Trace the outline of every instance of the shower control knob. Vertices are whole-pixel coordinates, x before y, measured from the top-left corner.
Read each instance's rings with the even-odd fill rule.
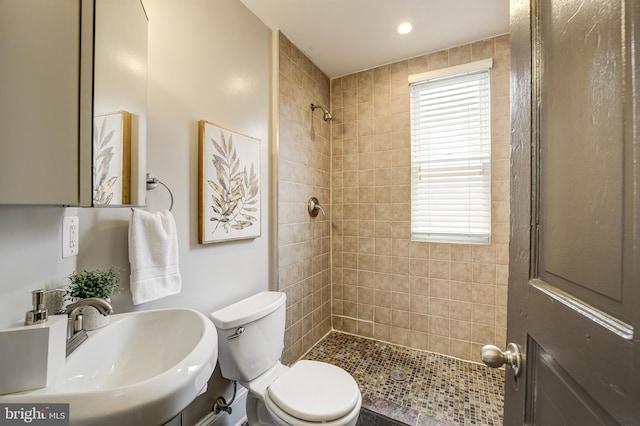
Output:
[[[497,347],[493,345],[486,345],[481,348],[481,359],[486,365],[492,368],[498,368],[505,364],[512,368],[514,375],[517,377],[520,371],[522,363],[522,359],[520,351],[518,347],[515,343],[509,343],[507,346],[507,350],[503,352]]]
[[[308,212],[311,217],[315,217],[318,215],[318,211],[322,212],[324,218],[325,216],[326,218],[326,214],[324,210],[320,205],[318,199],[315,197],[313,197],[309,199],[308,204]]]

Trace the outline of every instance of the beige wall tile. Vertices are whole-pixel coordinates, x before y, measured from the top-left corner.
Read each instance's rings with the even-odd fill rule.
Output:
[[[467,262],[451,262],[451,280],[465,282],[472,282],[473,278],[473,271],[472,264]]]
[[[496,298],[495,305],[499,307],[506,307],[507,305],[507,286],[496,286]]]
[[[460,320],[467,320],[467,321],[471,318],[472,312],[472,303],[464,301],[451,300],[450,305],[450,318]]]
[[[452,289],[451,286],[451,282],[448,280],[436,279],[432,278],[428,281],[430,281],[429,292],[429,296],[434,298],[445,299],[451,299],[451,293]]]
[[[450,341],[450,355],[458,358],[467,360],[471,359],[471,343],[467,341],[456,340],[452,338]]]
[[[486,344],[486,342],[491,342],[495,340],[495,326],[476,323],[472,323],[472,342],[482,344]]]
[[[431,278],[443,279],[450,280],[450,270],[451,262],[435,260],[431,260],[429,269]]]
[[[389,342],[390,340],[390,326],[386,325],[383,325],[374,323],[374,333],[373,337],[376,339]]]
[[[495,300],[496,294],[495,292],[496,286],[492,285],[486,285],[474,283],[472,287],[472,300],[474,303],[495,305]]]
[[[342,83],[342,90],[344,91],[350,89],[354,89],[358,87],[357,73],[341,77]]]
[[[410,346],[411,342],[411,331],[405,328],[391,327],[390,334],[390,342],[399,345]]]
[[[449,50],[449,65],[452,66],[458,65],[466,63],[471,62],[472,58],[471,50],[472,46],[468,44],[456,47]]]
[[[411,330],[410,334],[411,347],[422,350],[429,350],[429,334],[427,333]]]
[[[434,316],[445,318],[450,318],[450,301],[446,299],[433,298],[429,298],[429,315]]]
[[[450,319],[445,317],[440,317],[429,315],[429,332],[432,334],[445,337],[449,337]]]
[[[374,99],[374,88],[373,84],[369,84],[371,85],[360,86],[358,89],[358,103],[360,104],[365,102],[370,103],[372,103]]]
[[[474,263],[479,263],[496,264],[496,247],[493,245],[474,245],[472,248],[472,259]]]
[[[496,264],[481,264],[473,263],[473,281],[478,283],[489,284],[496,284]]]
[[[408,311],[393,309],[391,312],[391,322],[392,326],[396,328],[400,328],[409,329],[411,324],[410,319],[410,314]]]
[[[466,341],[470,341],[471,339],[472,321],[452,320],[450,322],[450,337],[453,339],[463,340]]]
[[[398,293],[402,293],[408,295],[410,294],[410,278],[408,275],[400,274],[392,274],[392,290]]]
[[[410,311],[413,313],[423,314],[432,313],[433,315],[437,315],[434,310],[431,310],[429,304],[430,298],[426,296],[418,296],[412,294],[410,301]]]
[[[427,314],[411,313],[410,319],[410,323],[411,329],[417,331],[425,333],[429,333],[429,318]]]
[[[390,325],[391,323],[391,309],[377,306],[374,309],[374,322],[377,324],[386,325]]]
[[[377,289],[377,287],[374,291],[374,303],[376,307],[380,307],[391,308],[391,291],[388,289]]]
[[[364,337],[373,338],[373,323],[368,321],[358,321],[358,333],[359,335]]]
[[[455,262],[472,262],[472,245],[468,245],[452,244],[451,247],[451,260]]]
[[[473,61],[482,60],[480,59],[492,58],[495,53],[494,45],[495,47],[495,39],[489,39],[487,40],[482,40],[471,44],[471,57]]]
[[[359,303],[358,306],[358,320],[369,321],[369,322],[373,321],[373,306]]]
[[[435,352],[443,354],[450,354],[450,338],[441,336],[434,334],[430,334],[429,339],[429,350]]]
[[[409,241],[409,256],[414,258],[429,259],[430,244],[423,242]]]
[[[483,305],[474,303],[472,307],[472,323],[478,324],[495,325],[496,311],[495,305]]]
[[[427,69],[427,55],[422,55],[408,60],[408,75],[415,74],[425,72]]]
[[[409,312],[411,304],[411,299],[410,295],[403,293],[393,292],[392,290],[391,297],[391,305],[394,310],[400,310]]]
[[[451,289],[451,300],[464,301],[472,301],[472,283],[468,282],[450,281]]]
[[[445,68],[449,66],[449,50],[443,50],[437,52],[431,53],[427,55],[427,64],[428,70],[435,70]]]

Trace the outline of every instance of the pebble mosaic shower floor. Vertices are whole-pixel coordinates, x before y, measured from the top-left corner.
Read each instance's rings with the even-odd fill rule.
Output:
[[[362,411],[358,425],[369,426],[403,425],[420,426],[453,425],[503,425],[503,394],[504,372],[468,362],[434,353],[417,350],[333,331],[327,335],[302,358],[332,363],[349,372],[357,381],[363,396]],[[389,377],[392,369],[399,369],[407,373],[406,381],[398,382]]]

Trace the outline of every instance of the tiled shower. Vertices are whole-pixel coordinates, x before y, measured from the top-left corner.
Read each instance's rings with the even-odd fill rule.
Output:
[[[508,266],[509,186],[509,35],[504,35],[427,54],[330,80],[281,32],[278,36],[278,212],[279,286],[288,296],[284,362],[290,362],[299,358],[332,329],[422,350],[427,350],[467,360],[479,361],[479,348],[485,344],[505,345]],[[410,241],[410,133],[408,75],[478,60],[493,57],[491,76],[492,107],[492,243],[488,245],[439,244]],[[308,198],[316,196],[328,215],[311,218],[306,209]],[[332,122],[323,121],[321,113],[311,114],[310,103],[318,103],[328,106],[334,118]]]
[[[331,124],[323,120],[319,110],[312,117],[310,103],[318,103],[326,106],[330,105],[330,83],[327,77],[283,35],[279,33],[278,65],[279,71],[278,116],[278,157],[276,166],[278,177],[278,239],[279,289],[287,294],[287,305],[284,362],[289,363],[296,360],[331,330],[331,235],[330,222]],[[311,218],[307,210],[307,202],[312,197],[316,197],[327,214]]]

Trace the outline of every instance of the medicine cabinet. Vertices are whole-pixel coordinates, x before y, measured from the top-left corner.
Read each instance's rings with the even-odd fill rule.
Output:
[[[0,5],[0,168],[0,204],[33,205],[106,206],[145,205],[147,61],[147,17],[141,0],[1,0]]]

